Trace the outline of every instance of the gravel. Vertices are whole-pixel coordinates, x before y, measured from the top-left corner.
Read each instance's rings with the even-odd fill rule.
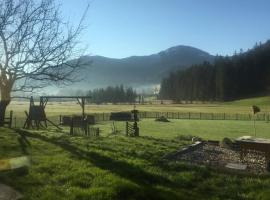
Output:
[[[260,152],[256,151],[249,151],[247,155],[246,155],[242,161],[240,158],[240,151],[234,150],[229,149],[218,146],[210,145],[211,144],[206,144],[201,147],[192,151],[186,152],[188,153],[183,153],[179,151],[171,156],[170,155],[170,159],[189,162],[189,163],[194,164],[201,164],[208,165],[219,168],[222,167],[226,168],[224,167],[229,163],[235,163],[248,165],[246,170],[251,172],[254,173],[265,173],[266,171],[266,164],[264,154]]]

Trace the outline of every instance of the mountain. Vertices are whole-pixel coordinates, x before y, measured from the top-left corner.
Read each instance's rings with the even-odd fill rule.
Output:
[[[99,56],[84,56],[85,62],[91,61],[91,65],[88,66],[80,72],[80,76],[85,79],[80,82],[74,84],[73,88],[83,88],[86,90],[96,88],[106,87],[110,85],[118,85],[122,84],[126,86],[131,86],[136,88],[149,87],[161,83],[159,82],[171,72],[188,67],[194,64],[198,64],[207,61],[212,62],[215,57],[206,52],[196,48],[188,46],[181,46],[172,47],[159,53],[146,56],[135,56],[119,59],[110,58]]]
[[[242,51],[230,57],[218,56],[213,63],[204,63],[193,66],[184,70],[178,71],[163,79],[161,83],[159,98],[164,99],[169,99],[177,101],[230,101],[254,97],[259,97],[269,95],[270,91],[270,39],[267,42],[258,44],[245,52]]]

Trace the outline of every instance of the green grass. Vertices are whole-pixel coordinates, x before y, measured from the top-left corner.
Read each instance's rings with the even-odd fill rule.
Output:
[[[244,106],[258,105],[259,106],[269,106],[270,104],[270,96],[263,96],[265,97],[260,97],[244,99],[234,101],[226,103],[227,105]]]
[[[254,136],[254,126],[253,121],[222,120],[170,120],[170,122],[156,122],[155,119],[144,119],[139,122],[140,134],[142,136],[149,136],[157,138],[168,139],[182,135],[187,135],[198,136],[204,138],[204,139],[221,140],[225,137],[233,139],[245,135],[249,135]],[[270,123],[262,121],[256,121],[256,136],[264,138],[270,138]],[[102,131],[107,133],[112,131],[112,122],[101,122],[102,126],[99,125]],[[125,122],[115,122],[116,129],[120,131],[124,134],[125,132]]]
[[[34,131],[28,132],[20,131],[20,134],[5,128],[0,128],[0,159],[29,154],[32,158],[32,165],[28,171],[20,170],[0,172],[0,181],[16,188],[25,195],[24,200],[47,200],[52,199],[85,200],[92,199],[96,200],[147,199],[206,199],[269,199],[270,193],[270,176],[259,176],[239,175],[212,170],[205,167],[197,167],[179,162],[165,162],[161,160],[165,154],[175,151],[189,143],[180,139],[179,134],[205,133],[205,135],[198,135],[216,139],[221,136],[211,135],[210,131],[222,131],[224,135],[236,137],[238,134],[228,128],[223,130],[220,128],[230,125],[236,128],[241,124],[241,130],[249,130],[244,122],[235,122],[235,124],[220,121],[216,128],[212,127],[214,125],[213,121],[195,121],[181,120],[168,123],[159,123],[152,120],[144,120],[140,122],[141,137],[137,138],[126,137],[120,133],[116,135],[109,134],[111,130],[109,122],[98,125],[102,131],[100,137],[96,138],[76,136],[71,137],[64,131],[60,132],[55,130]],[[116,126],[120,131],[123,123],[118,122]],[[268,126],[262,122],[259,126]],[[267,128],[265,133],[270,132]]]
[[[14,187],[24,194],[24,200],[49,200],[53,199],[60,200],[87,200],[91,199],[98,200],[124,200],[129,199],[136,200],[151,199],[155,200],[162,199],[199,199],[206,200],[229,199],[266,200],[270,199],[270,176],[240,175],[222,171],[218,171],[201,166],[191,166],[185,163],[174,161],[165,161],[161,158],[168,153],[176,151],[187,145],[189,141],[183,140],[184,136],[197,136],[207,139],[220,140],[225,137],[234,139],[240,136],[254,134],[253,121],[207,120],[172,120],[168,123],[156,122],[152,119],[145,119],[139,122],[140,132],[140,138],[124,137],[125,127],[125,122],[114,122],[119,133],[115,135],[111,134],[112,130],[112,122],[103,122],[97,125],[101,130],[101,136],[97,138],[77,136],[69,137],[67,128],[63,131],[50,130],[25,132],[19,134],[12,130],[0,127],[0,159],[4,159],[28,154],[32,159],[32,165],[27,172],[26,169],[0,172],[0,181]],[[250,106],[254,104],[259,105],[264,113],[270,112],[270,106],[266,97],[219,104],[183,104],[161,105],[138,105],[137,109],[141,111],[174,112],[238,113],[251,113]],[[81,108],[75,103],[49,103],[46,108],[47,116],[51,118],[64,114],[80,114]],[[87,105],[86,113],[96,113],[120,111],[129,111],[134,107],[131,105]],[[258,137],[270,138],[270,123],[258,120],[256,127]],[[18,118],[24,116],[23,110],[28,110],[28,103],[20,102],[13,102],[9,107]]]

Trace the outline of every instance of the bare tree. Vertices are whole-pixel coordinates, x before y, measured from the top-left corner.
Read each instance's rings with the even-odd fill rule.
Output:
[[[0,102],[0,126],[2,126],[4,121],[5,111],[11,100],[11,92],[18,91],[33,91],[34,89],[41,88],[50,84],[60,84],[76,81],[75,72],[82,67],[81,59],[73,59],[77,61],[66,62],[72,58],[78,58],[82,52],[78,47],[78,37],[82,30],[82,19],[76,28],[71,26],[60,17],[60,6],[56,5],[55,0],[2,0],[0,3],[0,93],[1,97]],[[85,14],[88,8],[87,6]],[[82,18],[84,18],[85,13]]]

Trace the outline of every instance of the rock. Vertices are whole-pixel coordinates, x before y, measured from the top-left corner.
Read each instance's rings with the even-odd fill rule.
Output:
[[[221,143],[221,145],[220,143],[221,147],[229,149],[233,149],[233,144],[232,140],[231,140],[228,138],[224,138]]]

